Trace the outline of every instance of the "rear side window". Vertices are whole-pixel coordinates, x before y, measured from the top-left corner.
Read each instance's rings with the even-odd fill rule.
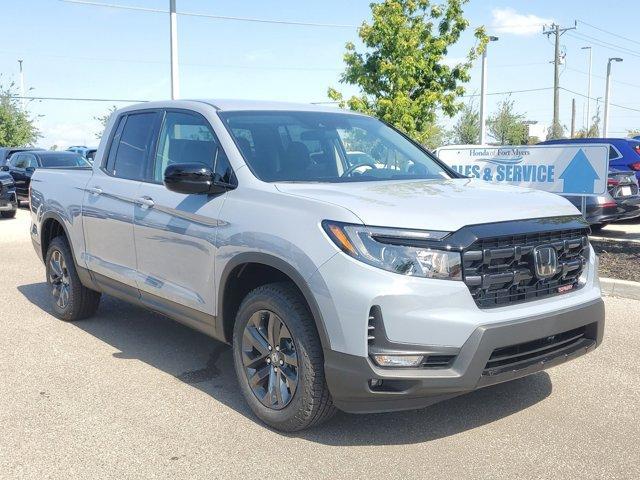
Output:
[[[619,153],[616,148],[610,145],[609,148],[609,160],[614,160],[622,156]]]
[[[232,174],[231,166],[212,129],[206,120],[199,115],[190,113],[169,111],[166,115],[160,131],[153,176],[155,182],[162,183],[165,169],[170,165],[188,163],[200,163],[209,167],[220,175],[225,181],[229,182]]]
[[[136,114],[131,114],[121,120],[112,142],[107,165],[107,171],[116,177],[134,180],[144,180],[147,161],[153,145],[154,131],[158,112],[146,112]]]

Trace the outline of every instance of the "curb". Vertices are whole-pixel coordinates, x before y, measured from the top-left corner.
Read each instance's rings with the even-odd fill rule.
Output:
[[[632,238],[609,237],[607,237],[596,235],[590,235],[589,238],[590,240],[601,241],[609,241],[625,243],[640,243],[640,239]]]
[[[609,278],[603,277],[605,278],[600,278],[600,284],[603,295],[609,296],[622,297],[624,298],[640,300],[640,282],[629,281]]]

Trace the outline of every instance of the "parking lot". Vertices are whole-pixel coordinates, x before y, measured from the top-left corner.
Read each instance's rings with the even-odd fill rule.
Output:
[[[339,414],[327,425],[295,435],[284,435],[270,430],[255,421],[237,389],[229,348],[167,319],[104,296],[97,317],[73,325],[62,322],[50,315],[42,266],[30,245],[28,211],[21,209],[16,220],[0,220],[0,249],[3,267],[0,279],[0,314],[3,330],[0,340],[0,478],[279,478],[294,475],[312,478],[640,478],[640,302],[607,297],[607,325],[603,347],[575,361],[515,382],[492,387],[420,411],[362,416]]]

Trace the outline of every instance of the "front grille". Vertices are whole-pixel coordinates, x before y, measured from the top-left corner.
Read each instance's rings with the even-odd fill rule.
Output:
[[[492,308],[554,295],[579,288],[579,278],[587,262],[589,249],[587,228],[509,235],[479,239],[463,250],[463,272],[464,280],[479,308]],[[555,249],[557,256],[557,273],[550,278],[542,279],[537,277],[534,264],[534,249],[540,246],[549,246]]]
[[[587,327],[583,326],[579,328],[524,343],[499,348],[494,350],[482,374],[486,376],[496,375],[508,371],[519,370],[535,363],[548,361],[561,355],[570,353],[582,347],[586,347],[594,343],[594,339],[590,339]]]

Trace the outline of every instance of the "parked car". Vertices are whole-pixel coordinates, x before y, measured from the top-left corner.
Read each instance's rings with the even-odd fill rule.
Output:
[[[103,292],[162,313],[233,346],[233,360],[240,388],[252,411],[269,426],[286,431],[300,430],[328,419],[337,408],[358,413],[420,408],[475,389],[518,378],[565,362],[595,349],[603,338],[604,314],[594,252],[588,241],[588,226],[574,206],[557,195],[463,178],[418,144],[382,122],[362,114],[309,105],[214,100],[149,102],[118,110],[109,121],[92,169],[38,169],[34,174],[31,193],[33,247],[44,262],[53,313],[70,322],[94,315]],[[348,163],[349,151],[362,151],[376,160],[366,168]]]
[[[15,217],[18,206],[18,203],[15,188],[15,183],[12,176],[4,171],[0,171],[0,216],[3,218],[11,218]]]
[[[556,145],[582,143],[589,143],[607,144],[609,147],[609,162],[610,170],[626,172],[631,171],[635,172],[636,178],[640,181],[640,140],[625,138],[583,138],[581,139],[576,138],[572,139],[560,139],[541,142],[538,144]]]
[[[7,160],[13,153],[23,151],[41,151],[45,150],[41,148],[23,147],[0,147],[0,166],[5,165]]]
[[[86,152],[88,151],[88,147],[84,146],[71,146],[66,149],[66,151],[67,151],[80,154],[84,157],[86,157]]]
[[[91,163],[93,163],[95,156],[97,152],[97,148],[89,148],[85,153],[85,158]]]
[[[14,179],[18,200],[28,200],[28,191],[32,175],[37,168],[81,167],[88,167],[91,165],[81,156],[72,152],[62,152],[40,150],[36,151],[20,151],[13,154],[9,158],[6,165],[2,167],[2,170],[9,172]]]
[[[624,220],[636,218],[640,216],[640,197],[638,189],[638,183],[635,176],[635,172],[620,172],[610,171],[608,181],[608,190],[605,194],[597,196],[586,197],[586,219],[591,225],[592,231],[599,231],[609,223]],[[581,209],[582,203],[581,197],[571,196],[566,196],[577,208]]]

